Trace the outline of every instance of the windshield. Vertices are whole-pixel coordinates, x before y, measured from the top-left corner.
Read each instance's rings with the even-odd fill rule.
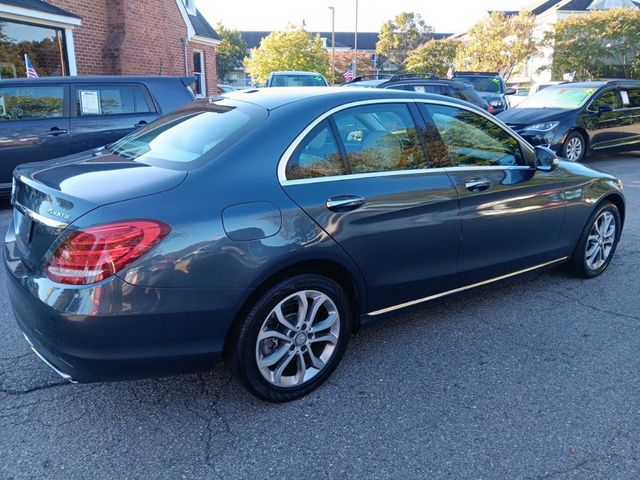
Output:
[[[147,127],[124,138],[108,147],[109,151],[119,156],[143,163],[170,166],[191,164],[210,154],[209,158],[221,153],[242,138],[267,116],[266,111],[252,105],[232,101],[225,99],[211,104],[202,102],[170,114],[151,124]]]
[[[578,108],[585,104],[597,89],[595,88],[582,88],[557,86],[547,88],[539,91],[533,95],[527,98],[514,108],[538,108],[561,109],[569,110]]]
[[[471,85],[472,85],[476,91],[482,92],[497,93],[503,93],[502,83],[501,78],[496,76],[492,77],[474,76],[465,77],[463,76],[458,76],[454,79]]]
[[[306,75],[286,74],[281,75],[274,75],[272,81],[272,86],[277,87],[288,87],[311,86],[327,86],[327,85],[324,79],[321,75]]]

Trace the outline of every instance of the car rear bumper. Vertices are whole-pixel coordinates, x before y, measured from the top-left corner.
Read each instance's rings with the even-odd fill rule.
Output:
[[[58,285],[46,278],[27,273],[20,261],[10,259],[5,246],[5,265],[7,269],[7,284],[14,313],[19,327],[38,356],[68,381],[85,382],[120,380],[178,374],[210,368],[221,358],[225,338],[235,315],[228,306],[241,298],[241,292],[179,289],[157,289],[132,286],[116,276],[92,286],[75,287]]]

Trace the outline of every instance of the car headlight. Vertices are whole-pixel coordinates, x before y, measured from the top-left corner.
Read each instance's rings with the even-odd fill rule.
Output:
[[[526,131],[531,131],[546,132],[550,131],[554,129],[558,126],[560,122],[556,121],[552,122],[546,122],[534,124],[529,126],[524,129]]]

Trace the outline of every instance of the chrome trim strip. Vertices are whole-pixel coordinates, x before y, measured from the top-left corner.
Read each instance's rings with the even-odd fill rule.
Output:
[[[70,224],[52,219],[31,210],[14,200],[14,206],[23,213],[28,216],[33,220],[40,223],[53,228],[64,229]]]
[[[489,284],[515,276],[558,263],[568,259],[568,256],[521,270],[505,275],[455,289],[404,303],[378,310],[367,314],[369,316],[375,316],[387,313],[404,308],[415,305],[446,296]]]
[[[50,363],[34,346],[30,339],[29,339],[27,335],[22,332],[25,339],[34,353],[48,366],[56,373],[65,380],[69,381],[71,383],[79,383],[72,379],[70,375],[63,372]]]
[[[341,180],[422,173],[456,171],[518,169],[530,169],[534,167],[525,165],[504,167],[498,166],[458,167],[433,168],[358,174],[344,175],[292,180],[286,180],[286,165],[297,148],[307,135],[320,123],[330,116],[345,109],[366,105],[396,103],[418,103],[442,105],[466,110],[484,117],[497,125],[519,140],[522,147],[527,149],[535,155],[535,150],[519,134],[512,130],[497,118],[483,111],[473,107],[445,101],[428,99],[406,98],[391,98],[389,99],[374,99],[352,102],[335,107],[319,116],[304,129],[294,140],[285,151],[278,162],[277,171],[279,183],[283,186]]]

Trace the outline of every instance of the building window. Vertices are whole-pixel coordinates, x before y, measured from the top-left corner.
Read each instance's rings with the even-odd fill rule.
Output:
[[[204,52],[200,51],[194,50],[193,55],[193,63],[194,67],[193,71],[196,78],[196,96],[201,97],[206,96],[206,88],[205,67],[205,63]]]
[[[59,28],[29,24],[0,18],[0,78],[26,77],[25,54],[29,57],[39,77],[52,76],[63,76],[69,74],[68,67],[67,53],[65,47],[66,43],[64,30]]]

